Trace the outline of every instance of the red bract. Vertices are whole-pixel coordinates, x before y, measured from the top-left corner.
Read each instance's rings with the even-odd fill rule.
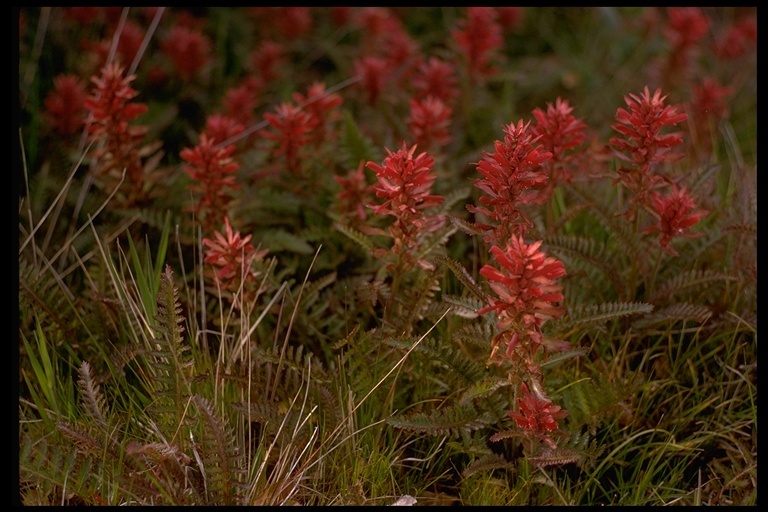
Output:
[[[662,130],[666,127],[675,125],[687,119],[686,113],[678,113],[677,106],[665,105],[666,95],[662,96],[661,90],[657,89],[652,97],[647,86],[641,95],[630,94],[624,98],[629,110],[618,108],[615,116],[617,123],[612,124],[613,129],[620,133],[623,137],[612,137],[609,142],[616,150],[615,155],[625,161],[632,162],[642,172],[648,174],[653,163],[674,161],[683,155],[670,152],[672,147],[682,144],[683,140],[681,132],[662,134]]]
[[[250,260],[255,254],[255,248],[249,243],[251,235],[242,237],[240,233],[233,230],[230,224],[229,218],[224,216],[225,233],[214,232],[214,239],[204,238],[203,243],[206,248],[204,261],[217,268],[217,277],[223,283],[227,283],[237,276],[246,275],[250,264]]]
[[[319,145],[324,142],[335,139],[335,133],[328,130],[331,125],[341,119],[342,115],[338,108],[342,105],[343,99],[339,94],[327,92],[324,82],[314,82],[309,87],[305,96],[299,93],[293,93],[293,100],[310,115],[313,119],[312,123],[315,127],[312,133],[311,139],[314,144]]]
[[[363,160],[361,161],[357,169],[351,172],[345,177],[333,175],[333,179],[343,188],[337,195],[337,207],[343,218],[357,218],[358,222],[364,221],[367,216],[367,212],[364,206],[370,203],[373,197],[373,192],[366,179]]]
[[[750,51],[756,49],[757,33],[757,22],[755,17],[748,17],[737,22],[730,26],[723,35],[713,45],[713,51],[720,59],[731,59],[741,57]]]
[[[397,219],[390,229],[396,245],[393,250],[396,254],[405,247],[414,245],[416,236],[420,233],[433,227],[429,225],[430,219],[423,217],[420,210],[438,205],[445,199],[441,196],[429,194],[430,189],[436,177],[433,173],[434,158],[423,152],[413,157],[417,146],[413,145],[409,150],[404,142],[402,148],[395,153],[387,149],[388,156],[381,165],[369,161],[366,166],[376,173],[378,181],[372,188],[377,197],[384,199],[383,203],[374,208],[374,215],[392,215]]]
[[[287,61],[287,57],[285,49],[283,45],[275,41],[267,40],[261,43],[251,54],[251,60],[255,73],[262,79],[265,84],[269,84],[276,80],[281,76],[281,72]]]
[[[313,24],[312,13],[310,7],[277,7],[272,19],[276,21],[277,26],[286,40],[295,40],[305,36],[312,30]]]
[[[236,147],[232,145],[221,148],[216,148],[214,139],[203,133],[198,144],[193,148],[186,148],[180,152],[180,157],[189,163],[183,168],[193,180],[189,187],[199,198],[194,211],[202,214],[204,225],[209,229],[220,224],[226,213],[228,204],[232,198],[228,190],[240,188],[234,175],[239,168],[238,164],[230,157]]]
[[[417,99],[423,99],[429,96],[437,98],[447,105],[451,105],[454,100],[458,97],[459,93],[458,81],[455,68],[453,65],[441,60],[436,57],[431,57],[427,60],[419,64],[412,80],[412,85],[415,91],[413,96]]]
[[[288,103],[281,103],[276,108],[274,113],[267,113],[263,115],[269,124],[269,129],[262,130],[262,135],[267,139],[278,143],[273,150],[273,156],[284,159],[286,168],[290,172],[295,175],[299,175],[301,160],[298,152],[309,142],[312,132],[318,126],[318,121],[311,115],[299,107]]]
[[[384,88],[385,83],[389,79],[390,71],[388,61],[381,57],[369,56],[365,56],[355,60],[354,65],[354,74],[360,77],[360,84],[366,93],[366,102],[370,105],[374,105],[378,100]]]
[[[667,197],[654,192],[650,197],[650,211],[658,220],[658,224],[645,228],[644,233],[661,233],[662,236],[660,240],[661,247],[671,254],[678,255],[676,251],[667,244],[676,236],[691,238],[701,235],[685,231],[697,223],[710,212],[703,210],[695,210],[696,206],[695,199],[688,194],[685,185],[680,188],[674,185],[672,191]]]
[[[211,45],[209,40],[202,32],[179,25],[175,25],[171,28],[169,36],[162,42],[160,48],[170,59],[184,80],[191,80],[210,59]]]
[[[410,104],[410,115],[406,120],[411,137],[417,145],[427,150],[438,149],[452,141],[449,132],[452,111],[440,99],[430,96],[423,100],[411,99]]]
[[[204,132],[210,139],[211,144],[216,145],[224,142],[244,131],[245,127],[233,118],[222,114],[213,114],[206,119],[206,124]]]
[[[54,77],[54,88],[44,100],[48,121],[57,132],[64,137],[69,137],[83,128],[85,117],[84,103],[86,94],[84,85],[76,75],[62,75]]]
[[[552,171],[550,175],[554,182],[563,181],[570,182],[570,173],[567,167],[568,160],[566,152],[575,148],[582,144],[586,138],[586,124],[572,115],[573,108],[569,105],[568,101],[557,97],[555,104],[547,103],[546,112],[538,108],[532,112],[538,124],[532,127],[533,135],[538,136],[542,147],[551,153],[553,157],[546,163]]]
[[[557,420],[565,417],[569,414],[559,406],[554,404],[549,398],[530,391],[527,385],[521,382],[522,393],[522,397],[517,399],[519,411],[511,411],[507,414],[515,420],[516,424],[529,435],[542,438],[550,447],[555,448],[554,443],[547,435],[559,427]]]
[[[478,310],[480,316],[494,310],[498,317],[497,327],[502,331],[513,325],[526,330],[534,329],[542,325],[546,320],[563,316],[565,309],[554,304],[563,300],[562,287],[554,281],[567,273],[562,262],[540,251],[541,241],[527,245],[522,236],[514,236],[503,249],[495,245],[491,247],[491,253],[500,268],[489,265],[481,267],[480,274],[490,282],[490,286],[499,298],[490,300],[490,305]]]
[[[499,51],[503,42],[501,27],[498,22],[495,7],[467,7],[467,19],[460,21],[458,27],[451,31],[452,37],[469,67],[470,79],[477,80],[494,74],[499,70],[492,65],[493,61],[499,58]]]
[[[502,128],[505,134],[504,141],[494,141],[495,151],[491,154],[484,152],[482,159],[477,165],[477,171],[485,177],[474,181],[476,185],[485,195],[478,200],[485,206],[467,206],[469,212],[487,214],[498,226],[477,225],[491,232],[486,238],[489,241],[497,240],[503,243],[515,232],[522,232],[531,224],[527,217],[519,210],[523,204],[541,204],[549,197],[546,190],[547,176],[540,165],[553,155],[534,143],[538,140],[529,129],[530,122],[524,124],[521,119],[516,125],[512,123]]]
[[[235,87],[228,89],[223,100],[224,110],[227,115],[232,118],[245,125],[251,124],[253,120],[253,114],[257,104],[257,91],[250,83],[243,83]]]
[[[668,24],[664,32],[667,38],[672,45],[677,48],[683,48],[695,45],[705,36],[709,28],[709,21],[699,7],[671,7],[667,9],[668,20]]]
[[[123,77],[124,68],[116,63],[110,63],[101,68],[101,77],[92,77],[91,80],[96,86],[91,95],[84,100],[84,105],[91,113],[91,123],[87,128],[91,139],[102,144],[96,151],[98,162],[93,171],[101,178],[116,180],[120,178],[124,168],[126,173],[128,202],[139,199],[142,194],[143,170],[140,154],[140,145],[146,132],[146,127],[138,126],[129,126],[129,122],[148,110],[147,105],[130,101],[139,94],[128,85],[135,79],[135,75]]]

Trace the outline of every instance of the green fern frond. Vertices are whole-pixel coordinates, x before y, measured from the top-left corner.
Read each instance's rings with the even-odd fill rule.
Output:
[[[178,300],[178,290],[173,282],[173,273],[169,265],[163,274],[157,299],[157,310],[154,341],[158,349],[149,353],[152,357],[151,363],[155,371],[155,391],[158,401],[154,407],[156,411],[167,415],[168,427],[175,430],[182,422],[190,391],[190,371],[193,364],[189,345],[184,343],[184,318],[181,314],[181,306]]]
[[[673,277],[658,287],[650,301],[656,303],[662,300],[668,300],[681,290],[706,286],[716,282],[729,281],[737,281],[738,277],[723,272],[719,272],[711,270],[688,270],[677,274]]]
[[[345,235],[360,246],[367,254],[371,254],[375,248],[373,241],[366,235],[359,231],[349,226],[347,226],[338,222],[334,222],[335,229]]]
[[[482,323],[472,323],[459,327],[454,334],[455,338],[461,341],[474,345],[483,349],[490,348],[491,341],[497,333],[492,323],[490,322],[484,322]]]
[[[493,420],[488,413],[480,413],[472,404],[464,405],[454,404],[441,409],[434,410],[430,414],[416,413],[390,418],[386,421],[391,426],[405,430],[437,436],[449,435],[455,437],[460,437],[462,431],[469,432],[481,429],[491,424]]]
[[[91,366],[87,361],[83,361],[78,371],[79,375],[78,383],[78,387],[81,393],[81,400],[90,414],[90,419],[94,421],[98,426],[102,430],[106,433],[108,428],[107,420],[104,414],[106,408],[105,399],[91,375]]]
[[[445,248],[445,246],[450,236],[456,232],[456,227],[450,224],[446,224],[434,232],[429,234],[421,239],[419,248],[415,256],[417,260],[425,260],[431,254]]]
[[[638,375],[628,382],[618,383],[612,382],[599,374],[591,379],[585,379],[576,381],[563,390],[563,407],[569,411],[568,420],[569,424],[578,426],[586,424],[594,425],[606,416],[613,414],[624,416],[631,413],[628,408],[627,403],[643,382],[642,376]]]
[[[448,294],[442,294],[442,301],[447,305],[451,307],[451,314],[465,318],[473,319],[478,317],[477,311],[483,307],[485,303],[471,297],[459,297]]]
[[[477,227],[472,223],[458,217],[450,216],[449,219],[456,227],[465,233],[474,236],[482,237],[485,232],[481,229]]]
[[[594,304],[583,306],[572,306],[568,308],[566,315],[551,322],[550,328],[557,332],[565,332],[575,327],[587,324],[594,326],[608,321],[609,320],[629,315],[645,315],[653,311],[654,305],[642,302],[609,302],[611,303]]]
[[[509,470],[514,468],[514,464],[506,460],[502,455],[495,453],[489,453],[481,456],[476,459],[463,470],[462,475],[465,478],[481,472],[487,472],[499,469]]]
[[[572,265],[578,265],[582,262],[587,263],[598,270],[604,278],[608,279],[615,290],[621,290],[624,286],[620,279],[621,274],[615,265],[616,259],[609,249],[604,245],[599,243],[593,238],[587,238],[575,235],[557,235],[549,237],[545,237],[546,250],[553,255],[562,258],[568,258],[572,261]],[[574,272],[569,268],[569,273]]]
[[[438,206],[437,213],[446,214],[459,202],[469,197],[472,191],[472,187],[464,186],[462,187],[458,187],[451,190],[444,195],[444,201]]]
[[[479,362],[467,357],[464,353],[451,345],[438,340],[428,338],[421,342],[414,350],[412,357],[424,357],[432,364],[437,364],[449,370],[463,381],[461,385],[473,384],[485,377],[485,369],[484,362]],[[411,340],[386,339],[385,343],[407,351],[413,344]]]
[[[195,405],[199,416],[201,431],[201,448],[200,452],[205,473],[206,485],[209,497],[208,501],[213,504],[229,506],[240,504],[240,497],[243,487],[239,480],[239,475],[243,473],[244,467],[241,460],[242,456],[239,449],[239,445],[231,427],[225,418],[216,414],[213,407],[209,401],[198,395],[193,395],[192,400]]]
[[[436,256],[435,259],[449,268],[461,283],[478,299],[485,304],[487,300],[488,295],[480,288],[472,277],[462,264],[446,256]]]
[[[381,156],[380,151],[367,136],[362,133],[349,111],[345,111],[343,127],[339,140],[343,164],[349,169],[356,169],[361,162],[375,161],[379,161]]]
[[[652,326],[673,322],[684,321],[692,321],[701,324],[705,323],[712,315],[711,309],[706,306],[687,303],[677,303],[667,307],[657,309],[651,314],[639,319],[632,323],[633,328],[638,329],[645,329]]]
[[[492,394],[499,388],[512,385],[512,383],[507,379],[491,376],[489,376],[469,386],[469,387],[462,395],[458,403],[461,405],[465,405],[478,398],[485,397]]]
[[[594,428],[591,428],[582,433],[579,431],[573,432],[569,438],[559,441],[556,448],[546,447],[534,457],[529,457],[527,460],[537,467],[544,467],[554,465],[561,465],[574,463],[583,468],[586,462],[593,463],[605,450],[605,446],[599,445],[594,437],[595,432]]]
[[[271,252],[280,252],[285,251],[302,255],[309,255],[314,253],[315,249],[301,237],[291,233],[283,229],[273,229],[266,232],[262,235],[261,242],[264,246],[269,248]]]

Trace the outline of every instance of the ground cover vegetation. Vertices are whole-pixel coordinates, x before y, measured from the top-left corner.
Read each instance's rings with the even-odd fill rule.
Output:
[[[19,500],[26,505],[390,505],[728,505],[757,503],[756,7],[204,7],[198,8],[24,7],[18,13],[18,376]]]

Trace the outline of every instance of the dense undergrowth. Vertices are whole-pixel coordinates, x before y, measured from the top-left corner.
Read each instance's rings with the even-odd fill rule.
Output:
[[[568,505],[757,504],[756,8],[279,7],[131,8],[28,7],[19,16],[19,402],[19,496],[26,505],[389,505]]]

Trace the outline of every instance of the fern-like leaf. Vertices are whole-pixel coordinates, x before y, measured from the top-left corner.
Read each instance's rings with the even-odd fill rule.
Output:
[[[510,386],[512,383],[507,379],[491,376],[483,379],[473,384],[464,392],[459,400],[459,405],[464,405],[468,404],[474,400],[482,397],[486,397],[494,392],[498,389],[505,386]]]
[[[94,421],[99,428],[106,433],[108,430],[107,420],[104,414],[105,407],[105,400],[94,380],[91,375],[91,366],[87,361],[83,361],[78,371],[79,375],[78,386],[81,393],[81,400],[90,414],[90,419]]]
[[[480,288],[472,277],[462,264],[446,256],[436,256],[436,260],[442,263],[449,268],[464,286],[478,299],[483,303],[487,302],[488,295]]]
[[[480,413],[472,404],[464,405],[454,404],[441,409],[434,410],[430,414],[418,413],[389,418],[387,421],[391,426],[405,430],[437,436],[449,435],[455,437],[460,437],[462,431],[471,432],[485,427],[491,424],[493,420],[488,413]]]
[[[738,277],[726,273],[709,270],[689,270],[677,274],[669,280],[659,286],[650,301],[656,303],[662,300],[668,300],[681,290],[701,287],[709,285],[716,282],[729,281],[737,281]]]
[[[344,116],[343,130],[340,136],[340,146],[344,164],[349,169],[356,169],[361,162],[376,161],[380,160],[380,152],[370,139],[362,133],[350,112],[345,111]]]
[[[685,303],[677,303],[670,306],[658,309],[651,314],[637,320],[632,324],[633,328],[642,329],[661,324],[672,323],[679,321],[692,321],[701,324],[705,323],[712,315],[711,309],[708,306]]]
[[[358,244],[367,254],[371,254],[375,250],[375,245],[369,237],[361,232],[349,226],[347,226],[338,222],[334,222],[334,228]]]
[[[567,314],[559,319],[553,320],[549,327],[557,332],[565,332],[571,329],[585,324],[589,324],[593,326],[601,324],[609,320],[629,315],[646,315],[653,311],[654,305],[642,302],[612,302],[593,305],[579,306],[572,306],[568,308]]]

